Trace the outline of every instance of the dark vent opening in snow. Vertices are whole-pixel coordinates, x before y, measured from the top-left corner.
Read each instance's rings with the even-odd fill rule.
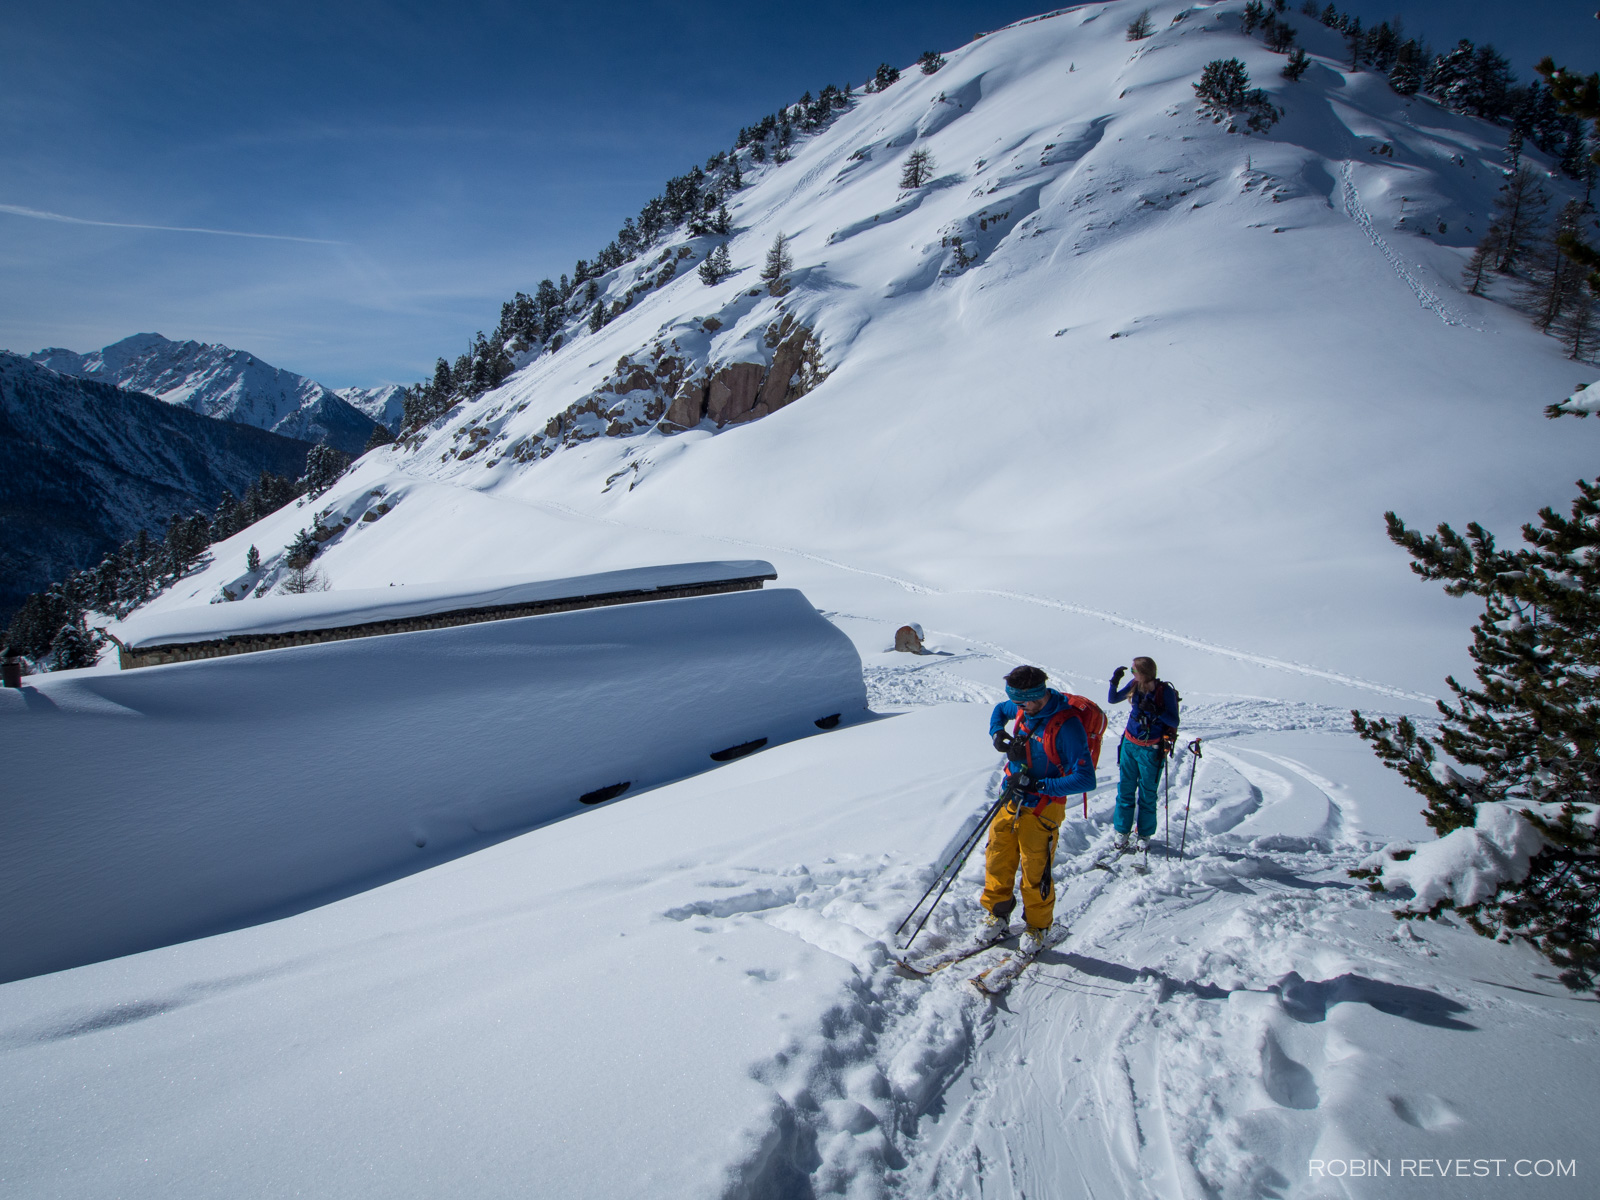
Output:
[[[749,754],[767,745],[768,739],[763,737],[715,752],[710,755],[713,760],[721,762],[731,761]]]
[[[615,798],[627,791],[630,786],[630,782],[620,782],[586,793],[579,797],[579,803],[587,805],[598,804]]]
[[[814,723],[818,728],[825,730],[830,730],[838,726],[841,720],[842,714],[836,713],[815,720]]]

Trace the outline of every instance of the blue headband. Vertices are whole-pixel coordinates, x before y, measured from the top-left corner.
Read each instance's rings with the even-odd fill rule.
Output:
[[[1049,688],[1042,684],[1037,687],[1029,689],[1020,689],[1007,685],[1005,690],[1008,697],[1017,704],[1043,699],[1047,696]]]

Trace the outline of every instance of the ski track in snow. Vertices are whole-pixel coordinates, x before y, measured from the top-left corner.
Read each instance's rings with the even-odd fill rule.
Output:
[[[1438,295],[1418,280],[1404,261],[1377,231],[1368,212],[1360,202],[1353,176],[1353,163],[1347,160],[1342,167],[1343,183],[1342,192],[1345,211],[1383,255],[1401,279],[1414,293],[1423,307],[1434,313],[1447,325],[1474,329],[1449,309]]]
[[[1110,796],[1097,793],[1092,822],[1071,819],[1063,826],[1056,920],[1071,932],[996,1003],[981,996],[966,982],[1005,953],[995,947],[923,981],[895,972],[895,921],[935,878],[936,865],[894,859],[833,861],[762,873],[662,915],[713,931],[715,922],[758,919],[855,965],[856,980],[808,1040],[791,1045],[754,1071],[779,1097],[764,1151],[743,1166],[734,1195],[777,1195],[787,1181],[808,1177],[814,1195],[901,1197],[1059,1194],[1060,1181],[1075,1171],[1087,1195],[1258,1195],[1282,1185],[1309,1132],[1275,1148],[1218,1116],[1254,1085],[1308,1129],[1315,1128],[1322,1039],[1303,1034],[1282,999],[1297,977],[1273,970],[1262,946],[1311,935],[1326,943],[1327,912],[1375,903],[1341,876],[1367,848],[1341,839],[1330,783],[1293,761],[1251,749],[1248,766],[1228,752],[1190,765],[1202,778],[1185,860],[1150,857],[1151,874],[1141,877],[1127,860],[1108,872],[1090,869],[1108,842]],[[1330,808],[1328,836],[1244,838],[1227,834],[1269,803],[1290,803],[1309,786]],[[921,954],[955,942],[977,923],[982,850],[972,855],[915,946]],[[1167,948],[1154,965],[1122,966],[1137,941]],[[1041,1095],[1040,1065],[1049,1063],[1053,1092]],[[1066,1120],[1040,1122],[1041,1108]],[[1181,754],[1173,775],[1184,784]]]
[[[710,540],[771,553],[786,554],[838,570],[889,582],[912,594],[944,596],[985,595],[1067,612],[1207,653],[1276,670],[1324,680],[1386,696],[1431,704],[1437,697],[1310,665],[1227,647],[1114,613],[1047,597],[1001,589],[945,589],[918,583],[895,575],[858,566],[791,546],[765,543],[724,535],[700,534]],[[677,531],[627,522],[591,513],[555,501],[538,501],[532,503],[569,515],[619,527],[669,534]]]
[[[1151,875],[1088,870],[1097,849],[1078,827],[1079,848],[1056,868],[1064,892],[1056,916],[1072,934],[1032,966],[1005,1001],[985,1000],[966,981],[1001,956],[995,948],[926,980],[903,979],[891,966],[892,923],[933,877],[932,867],[902,862],[828,864],[665,914],[675,920],[760,920],[857,965],[857,980],[813,1036],[755,1069],[781,1100],[771,1122],[785,1133],[745,1166],[735,1195],[775,1195],[785,1179],[808,1178],[815,1195],[949,1197],[992,1194],[1059,1195],[1062,1182],[1076,1174],[1085,1195],[1261,1195],[1283,1186],[1316,1139],[1324,1033],[1304,1027],[1284,999],[1299,977],[1272,970],[1264,945],[1308,936],[1338,942],[1324,927],[1329,912],[1371,903],[1364,892],[1341,881],[1313,882],[1353,864],[1356,854],[1308,839],[1233,840],[1201,837],[1185,862],[1151,860]],[[925,951],[955,939],[976,920],[981,853],[973,857],[923,937]],[[1277,1144],[1254,1135],[1248,1122],[1220,1120],[1251,1088],[1264,1090],[1297,1134]],[[1155,965],[1122,966],[1137,941],[1172,946]],[[1306,1002],[1326,1003],[1313,983]]]

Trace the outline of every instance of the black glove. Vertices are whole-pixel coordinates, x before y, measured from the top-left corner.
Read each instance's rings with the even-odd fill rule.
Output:
[[[1018,793],[1028,792],[1034,781],[1025,768],[1014,773],[1009,777],[1008,784],[1011,790]]]
[[[1114,688],[1120,687],[1120,681],[1127,669],[1125,666],[1118,666],[1114,671],[1111,679],[1111,683]]]
[[[993,742],[994,748],[999,752],[1004,753],[1008,753],[1012,743],[1012,739],[1010,733],[1003,728],[994,735]]]

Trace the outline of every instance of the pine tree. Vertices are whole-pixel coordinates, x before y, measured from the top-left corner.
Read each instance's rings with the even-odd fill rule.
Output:
[[[1279,53],[1287,53],[1294,44],[1296,35],[1294,29],[1285,22],[1273,20],[1269,15],[1268,20],[1269,24],[1265,27],[1265,41],[1269,49]]]
[[[1261,0],[1248,0],[1241,13],[1241,28],[1246,35],[1251,34],[1267,17],[1266,9]]]
[[[210,539],[214,541],[222,540],[243,527],[239,520],[240,516],[238,502],[230,491],[225,488],[214,512],[210,526]]]
[[[1521,303],[1542,331],[1549,332],[1576,294],[1585,287],[1585,271],[1562,250],[1560,243],[1563,237],[1580,235],[1585,223],[1585,207],[1577,201],[1569,201],[1560,211],[1550,230],[1536,243],[1523,262],[1528,280],[1520,298]]]
[[[376,423],[364,447],[363,454],[367,453],[375,449],[392,444],[395,440],[394,436],[384,424]]]
[[[881,63],[875,73],[869,86],[870,90],[880,92],[898,81],[900,73],[897,69],[886,63]]]
[[[1347,20],[1343,31],[1351,61],[1352,70],[1360,70],[1365,61],[1366,35],[1358,16]]]
[[[907,155],[899,183],[902,189],[916,189],[922,187],[932,179],[936,165],[930,152],[925,148],[920,148]]]
[[[246,562],[246,570],[253,573],[260,570],[261,561],[259,552],[256,546],[252,544],[247,551]]]
[[[789,249],[789,239],[780,231],[769,248],[760,278],[766,284],[770,295],[781,296],[788,290],[784,276],[793,269],[792,255]]]
[[[1205,112],[1218,122],[1237,114],[1246,116],[1249,128],[1263,132],[1275,122],[1279,114],[1260,88],[1251,89],[1248,72],[1241,60],[1234,58],[1226,60],[1214,60],[1206,65],[1200,81],[1192,86]]]
[[[302,528],[291,543],[285,549],[284,563],[291,569],[301,569],[308,565],[321,548],[309,530]]]
[[[945,57],[932,50],[925,50],[919,58],[919,63],[922,73],[926,75],[934,74],[945,65],[947,61]]]
[[[1296,47],[1282,70],[1281,74],[1294,82],[1298,82],[1308,68],[1311,60],[1305,50],[1300,47]]]
[[[1548,847],[1533,859],[1526,879],[1503,883],[1492,898],[1456,909],[1480,935],[1526,941],[1562,970],[1562,981],[1572,988],[1595,989],[1600,982],[1600,767],[1600,486],[1579,480],[1569,519],[1546,507],[1522,532],[1524,547],[1509,552],[1496,547],[1493,535],[1474,522],[1463,536],[1445,524],[1427,538],[1407,528],[1393,512],[1387,514],[1389,537],[1409,553],[1417,576],[1444,583],[1446,593],[1481,597],[1484,611],[1472,629],[1475,688],[1447,679],[1456,702],[1437,704],[1443,720],[1437,737],[1422,736],[1409,719],[1368,721],[1354,713],[1354,728],[1425,802],[1427,823],[1440,835],[1473,824],[1480,804],[1498,802],[1513,805],[1545,837]],[[1449,904],[1442,900],[1426,916],[1439,916]]]
[[[1504,232],[1501,226],[1492,223],[1482,239],[1478,243],[1463,272],[1462,279],[1471,295],[1483,295],[1484,284],[1502,257],[1504,242]]]
[[[603,303],[596,303],[591,313],[588,323],[588,327],[591,333],[597,333],[604,327],[606,320],[605,307]]]
[[[349,456],[324,442],[313,446],[307,456],[306,469],[299,482],[301,490],[310,498],[315,499],[331,488],[350,466]]]
[[[55,670],[81,669],[92,666],[97,662],[99,646],[96,640],[78,619],[64,623],[52,640],[50,651]]]
[[[731,257],[726,242],[715,247],[697,269],[699,277],[706,286],[714,286],[734,273]]]
[[[1501,273],[1512,273],[1539,233],[1549,204],[1549,197],[1533,168],[1523,164],[1508,175],[1499,192],[1492,218],[1493,224],[1500,227],[1502,234],[1499,257],[1494,268]]]
[[[1569,128],[1568,156],[1580,153],[1577,147],[1589,148],[1588,139],[1584,137],[1583,121],[1600,121],[1600,74],[1592,73],[1585,78],[1555,65],[1553,59],[1546,55],[1535,68],[1545,78],[1551,96],[1559,112],[1574,122],[1577,129]],[[1560,243],[1563,251],[1576,262],[1590,272],[1588,279],[1590,288],[1600,291],[1600,252],[1575,234],[1563,238]],[[1585,183],[1585,205],[1589,202],[1600,160],[1600,149],[1581,163],[1571,163],[1567,172]]]
[[[1551,326],[1573,361],[1594,361],[1597,346],[1597,335],[1594,291],[1590,287],[1577,288]]]
[[[1413,59],[1398,59],[1389,74],[1389,82],[1394,91],[1403,96],[1410,96],[1415,94],[1421,89],[1423,77],[1418,61]]]
[[[1154,31],[1149,9],[1144,9],[1127,26],[1125,32],[1125,39],[1129,42],[1143,40],[1151,36]],[[1257,0],[1252,0],[1253,4]]]
[[[64,625],[77,619],[67,602],[62,588],[58,585],[52,585],[43,591],[29,595],[12,618],[5,635],[5,642],[10,654],[24,656],[38,663],[49,655],[56,635]]]
[[[291,567],[279,583],[276,590],[281,594],[300,594],[330,591],[330,585],[324,576],[318,571],[305,565]]]

